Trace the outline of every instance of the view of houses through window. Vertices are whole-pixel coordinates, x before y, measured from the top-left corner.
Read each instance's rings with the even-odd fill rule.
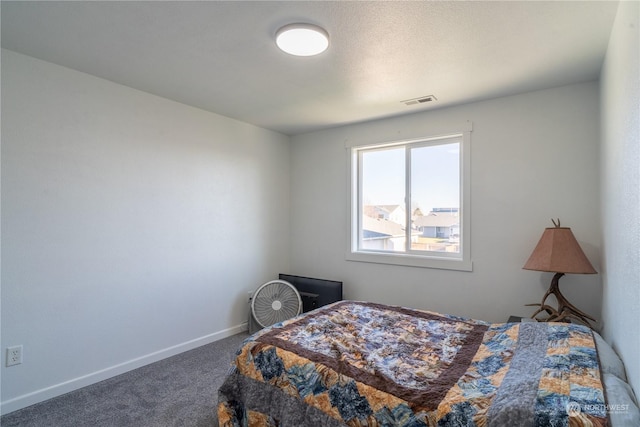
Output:
[[[360,199],[359,206],[360,218],[358,250],[382,252],[424,253],[431,252],[460,254],[460,194],[460,137],[451,137],[446,139],[396,146],[369,149],[359,152]]]
[[[458,208],[434,208],[425,215],[420,208],[416,208],[412,214],[411,241],[411,250],[422,251],[449,252],[459,253],[460,231]],[[404,252],[406,245],[406,216],[404,207],[400,205],[369,205],[364,207],[361,249]]]

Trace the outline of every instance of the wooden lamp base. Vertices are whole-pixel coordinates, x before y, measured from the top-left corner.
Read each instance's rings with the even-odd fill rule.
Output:
[[[539,306],[538,310],[530,317],[542,322],[557,322],[568,321],[573,318],[579,321],[593,329],[593,327],[589,320],[596,321],[594,318],[583,312],[571,304],[561,293],[559,289],[559,280],[565,273],[556,273],[553,278],[550,286],[543,298],[541,304],[527,304],[527,306]],[[545,303],[546,299],[553,294],[558,302],[558,308],[556,309]],[[545,318],[537,318],[536,316],[545,311],[549,316]]]

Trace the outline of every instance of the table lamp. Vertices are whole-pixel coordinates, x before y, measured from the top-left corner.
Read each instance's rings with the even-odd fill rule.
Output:
[[[589,319],[595,322],[595,319],[572,305],[561,293],[559,289],[559,280],[565,273],[580,274],[593,274],[597,273],[580,247],[570,228],[560,226],[560,219],[556,221],[552,220],[555,227],[551,228],[546,228],[540,240],[524,266],[523,269],[556,273],[553,278],[550,286],[543,298],[539,308],[531,317],[537,320],[549,322],[554,321],[569,321],[569,318],[575,318],[590,327]],[[556,297],[558,305],[557,310],[544,302],[552,294]],[[550,316],[540,320],[536,316],[544,311]],[[527,306],[536,306],[539,304],[527,304]]]

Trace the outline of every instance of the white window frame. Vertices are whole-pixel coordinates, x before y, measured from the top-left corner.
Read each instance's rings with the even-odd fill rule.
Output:
[[[471,122],[467,125],[456,131],[442,133],[413,139],[370,144],[352,144],[347,146],[349,155],[350,203],[350,233],[346,255],[346,260],[353,261],[387,264],[404,266],[467,271],[472,271],[471,251],[470,184],[470,168]],[[397,146],[410,146],[415,147],[433,145],[440,140],[452,137],[461,137],[460,150],[460,252],[456,253],[412,251],[406,252],[393,252],[366,250],[361,250],[358,248],[361,218],[360,211],[361,177],[358,169],[360,153],[366,150]],[[405,164],[406,176],[406,190],[410,191],[410,164]],[[411,224],[411,211],[405,206],[407,218],[407,224]]]

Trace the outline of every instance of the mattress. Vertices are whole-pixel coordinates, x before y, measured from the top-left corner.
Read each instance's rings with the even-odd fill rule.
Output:
[[[567,323],[491,323],[433,312],[366,302],[341,301],[265,329],[247,339],[238,352],[228,376],[219,391],[218,416],[220,426],[544,426],[608,426],[609,422],[597,351],[592,331],[585,326]]]

